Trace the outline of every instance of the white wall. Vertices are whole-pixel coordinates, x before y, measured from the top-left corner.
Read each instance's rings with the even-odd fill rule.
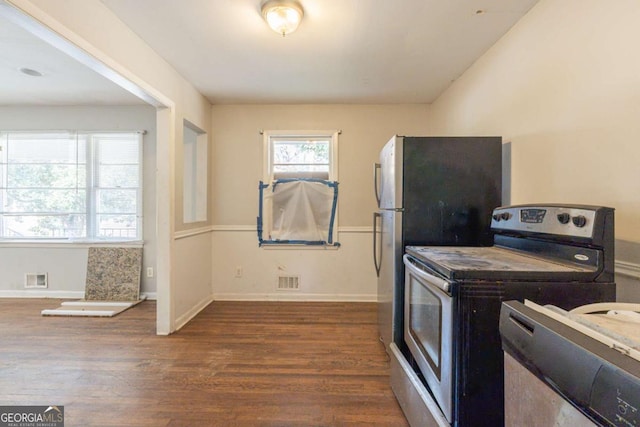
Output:
[[[610,206],[616,208],[616,238],[634,244],[640,244],[640,174],[638,166],[640,155],[640,55],[636,54],[640,37],[640,3],[636,0],[541,0],[518,24],[482,57],[433,104],[429,116],[433,134],[499,134],[512,145],[511,203],[543,202],[576,203]],[[637,255],[630,262],[640,265]],[[634,294],[624,291],[621,295]]]
[[[339,232],[340,249],[258,248],[255,228],[246,231],[230,230],[218,230],[214,232],[213,271],[214,269],[214,298],[220,300],[300,300],[327,301],[377,301],[377,281],[372,259],[372,234],[368,227],[358,230]],[[299,291],[277,290],[278,276],[299,276]],[[236,268],[241,268],[241,277],[236,277]]]
[[[175,231],[206,226],[210,221],[185,225],[182,220],[182,124],[185,119],[204,130],[209,130],[211,117],[210,104],[198,91],[121,21],[99,0],[7,0],[83,49],[93,57],[129,80],[164,107],[157,111],[157,169],[156,174],[158,215],[157,274],[157,331],[161,334],[168,334],[176,329],[177,319],[182,317],[191,310],[175,306],[175,300],[191,293],[191,283],[179,275],[183,272],[196,269],[205,275],[211,275],[211,264],[191,264],[184,257],[176,258],[175,253]],[[204,250],[210,254],[212,245],[202,248],[198,240],[186,237],[181,245],[184,250]]]
[[[499,134],[512,145],[512,202],[568,202],[610,206],[616,208],[616,235],[619,239],[640,242],[639,214],[640,210],[640,174],[637,167],[640,156],[640,55],[633,54],[640,39],[640,2],[633,0],[567,0],[563,1],[541,0],[517,25],[479,60],[433,104],[430,119],[435,134]]]
[[[211,302],[213,301],[212,286],[212,238],[210,229],[204,229],[199,232],[195,231],[181,233],[176,236],[174,257],[177,278],[175,297],[176,327],[180,328]]]
[[[619,239],[616,243],[616,272],[617,296],[620,301],[636,302],[640,303],[640,244],[636,242],[629,242]]]
[[[9,244],[1,244],[0,249],[0,297],[13,297],[84,298],[88,249],[84,247],[73,246],[72,248],[50,245],[46,247],[28,247]],[[47,273],[48,289],[25,289],[25,277],[27,273]]]
[[[139,106],[73,107],[0,107],[0,130],[100,130],[147,131],[143,138],[143,172],[144,200],[143,233],[144,237],[143,272],[148,267],[156,268],[156,219],[155,196],[156,117],[155,108],[144,105]],[[78,244],[24,244],[0,243],[0,297],[4,295],[21,296],[54,296],[83,298],[84,294],[88,245]],[[49,288],[45,290],[35,289],[24,290],[24,273],[45,272],[49,273]],[[156,289],[155,278],[148,278],[143,274],[141,289],[143,293],[155,295]]]
[[[424,105],[248,105],[244,106],[212,106],[214,186],[213,277],[214,298],[223,299],[376,300],[376,278],[372,258],[371,234],[372,214],[376,207],[373,189],[373,163],[378,162],[378,152],[393,134],[425,135],[428,131],[426,118],[428,107]],[[256,229],[256,218],[258,214],[258,185],[263,173],[263,144],[260,130],[342,130],[338,144],[339,169],[338,240],[341,244],[340,249],[298,249],[258,248]],[[277,275],[300,275],[300,291],[276,291]],[[242,267],[242,277],[236,277],[236,267]]]

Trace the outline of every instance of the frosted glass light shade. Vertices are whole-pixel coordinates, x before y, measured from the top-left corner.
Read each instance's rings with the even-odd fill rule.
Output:
[[[303,16],[303,12],[302,9],[298,3],[293,1],[285,1],[271,0],[264,3],[262,7],[262,15],[271,29],[284,36],[296,30],[300,23]]]

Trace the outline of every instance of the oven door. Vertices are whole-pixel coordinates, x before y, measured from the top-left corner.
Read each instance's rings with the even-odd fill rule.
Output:
[[[404,339],[424,378],[430,390],[447,420],[452,423],[452,365],[453,357],[452,348],[453,298],[449,293],[450,283],[436,276],[430,272],[411,256],[404,255],[405,273]]]

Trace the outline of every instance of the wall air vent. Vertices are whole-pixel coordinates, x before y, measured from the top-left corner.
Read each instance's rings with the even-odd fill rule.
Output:
[[[24,288],[47,288],[48,286],[47,273],[26,273],[25,277]]]
[[[286,291],[299,290],[299,276],[278,276],[278,283],[277,290],[284,290]]]

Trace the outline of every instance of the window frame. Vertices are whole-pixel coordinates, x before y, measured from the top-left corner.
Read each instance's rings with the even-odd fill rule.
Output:
[[[0,242],[28,242],[43,243],[49,242],[60,243],[138,243],[144,240],[143,206],[144,200],[144,184],[143,180],[144,170],[143,157],[144,131],[104,130],[12,130],[0,130],[0,138],[6,141],[10,134],[47,135],[62,134],[75,137],[77,142],[84,139],[86,145],[84,163],[86,170],[86,176],[84,181],[85,199],[85,208],[83,213],[86,217],[84,228],[87,236],[81,237],[66,236],[62,237],[44,237],[32,236],[20,237],[0,235]],[[99,138],[125,134],[137,136],[137,187],[128,187],[124,190],[134,190],[136,195],[136,210],[135,214],[136,232],[136,237],[102,237],[98,236],[99,229],[98,218],[100,214],[112,215],[118,212],[99,212],[98,206],[99,202],[98,197],[101,189],[110,190],[115,188],[103,186],[100,182],[100,161]],[[0,215],[0,226],[2,221],[2,215]],[[81,161],[77,160],[76,164]]]
[[[328,181],[338,181],[338,146],[340,130],[265,130],[261,131],[263,148],[263,180],[264,184],[270,184],[274,181],[273,162],[274,154],[273,141],[280,139],[301,138],[299,139],[309,138],[322,139],[326,138],[329,142],[329,170]],[[298,248],[321,249],[333,248],[337,249],[339,246],[338,226],[339,212],[339,206],[336,204],[333,226],[332,237],[332,241],[337,243],[333,246],[327,245],[306,245],[303,243],[296,243],[272,245],[263,245],[262,248],[289,248],[293,247]],[[272,218],[270,213],[271,207],[269,201],[263,208],[263,214],[267,213],[263,219],[263,227],[269,231],[272,229]]]
[[[285,139],[292,138],[326,138],[330,141],[329,146],[329,181],[338,181],[338,136],[341,132],[337,130],[301,130],[296,131],[288,130],[284,131],[276,130],[263,131],[263,182],[268,183],[272,183],[274,175],[273,172],[274,160],[273,162],[274,153],[272,141],[279,138]]]

